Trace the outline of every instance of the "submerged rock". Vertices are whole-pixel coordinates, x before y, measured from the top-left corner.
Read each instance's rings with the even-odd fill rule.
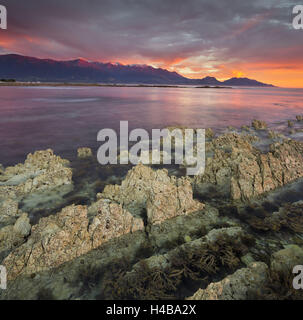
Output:
[[[92,155],[92,151],[91,149],[86,147],[81,147],[83,148],[78,148],[77,152],[78,158],[85,158],[92,157],[93,153]]]
[[[252,122],[252,127],[256,130],[263,130],[267,129],[267,125],[266,122],[254,119]]]
[[[186,178],[169,177],[167,169],[158,170],[154,170],[146,166],[140,164],[129,171],[121,186],[115,185],[106,186],[102,194],[98,197],[110,199],[119,203],[127,210],[137,216],[141,216],[147,213],[147,219],[150,224],[158,223],[176,216],[185,215],[200,210],[204,209],[204,204],[194,200],[190,180]]]
[[[7,167],[3,173],[0,185],[0,198],[4,198],[8,197],[15,198],[21,197],[32,192],[41,191],[72,183],[72,170],[68,167],[69,161],[56,156],[51,149],[43,151],[38,151],[33,154],[29,154],[23,164],[18,164],[13,167]]]

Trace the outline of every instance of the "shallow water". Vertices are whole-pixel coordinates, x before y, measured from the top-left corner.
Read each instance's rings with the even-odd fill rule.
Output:
[[[97,132],[103,128],[109,128],[118,129],[120,121],[128,119],[130,129],[137,128],[144,128],[148,130],[155,128],[161,128],[171,125],[180,125],[204,128],[211,127],[219,131],[228,126],[238,127],[250,124],[252,119],[256,118],[264,120],[283,131],[287,128],[286,119],[295,119],[295,115],[303,113],[303,89],[255,88],[214,89],[180,88],[76,87],[0,87],[0,162],[5,166],[23,162],[27,154],[36,150],[51,148],[60,156],[70,159],[75,159],[77,147],[88,146],[94,150],[98,149]],[[303,133],[295,133],[295,138],[303,138]]]

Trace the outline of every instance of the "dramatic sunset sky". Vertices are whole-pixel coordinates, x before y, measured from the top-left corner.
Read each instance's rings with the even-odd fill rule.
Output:
[[[15,53],[43,58],[70,59],[81,57],[90,60],[106,62],[119,62],[125,64],[147,64],[157,67],[162,67],[191,78],[201,78],[208,75],[224,80],[233,76],[254,78],[260,81],[286,87],[303,87],[303,29],[295,30],[292,26],[292,8],[303,1],[255,0],[220,0],[88,0],[0,0],[0,4],[5,5],[8,11],[8,30],[0,30],[0,54]]]

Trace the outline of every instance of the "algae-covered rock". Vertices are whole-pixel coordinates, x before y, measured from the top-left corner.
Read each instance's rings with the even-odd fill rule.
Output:
[[[303,249],[296,245],[288,245],[286,248],[274,253],[271,258],[271,262],[270,267],[271,267],[271,271],[276,273],[279,274],[286,274],[293,271],[294,266],[299,265],[303,265]]]
[[[238,270],[234,273],[228,276],[222,280],[218,282],[214,282],[208,285],[206,289],[199,289],[193,296],[188,298],[188,300],[244,300],[248,299],[251,292],[256,291],[262,286],[264,286],[267,280],[267,274],[268,268],[266,264],[262,262],[252,262],[247,268],[243,268]]]

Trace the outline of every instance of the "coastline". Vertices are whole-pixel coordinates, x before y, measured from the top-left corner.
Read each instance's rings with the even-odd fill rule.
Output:
[[[13,167],[0,168],[0,209],[1,215],[0,238],[4,240],[0,247],[0,262],[7,267],[9,276],[8,290],[0,294],[0,299],[14,298],[85,299],[126,299],[208,299],[225,300],[232,294],[236,299],[255,298],[268,299],[266,287],[280,284],[268,276],[279,274],[286,279],[289,275],[289,266],[300,263],[303,258],[303,251],[300,247],[303,241],[303,201],[300,191],[303,187],[303,143],[287,138],[268,129],[266,122],[254,120],[250,127],[244,126],[241,133],[237,133],[231,128],[223,134],[215,135],[212,130],[208,130],[206,147],[208,152],[206,171],[203,175],[191,178],[174,171],[142,165],[126,168],[126,173],[120,179],[114,178],[111,167],[97,166],[91,151],[87,148],[78,149],[78,167],[73,167],[70,162],[54,154],[52,150],[42,150],[28,155],[26,161]],[[268,152],[258,149],[267,133]],[[273,294],[282,299],[285,288],[281,285]],[[95,181],[87,180],[89,171],[94,171]],[[109,178],[105,181],[104,172],[108,170]],[[104,176],[101,181],[98,176],[102,171]],[[233,288],[225,284],[229,282],[234,283]],[[298,116],[297,121],[302,123],[302,117]],[[52,283],[48,284],[51,273]],[[193,285],[187,286],[189,280]]]
[[[233,89],[229,86],[211,86],[207,85],[203,86],[193,86],[171,85],[167,85],[145,84],[111,84],[89,83],[73,83],[47,82],[43,83],[29,82],[0,82],[0,87],[119,87],[134,88],[132,87],[139,88],[193,88],[202,89],[200,88],[211,89]]]

